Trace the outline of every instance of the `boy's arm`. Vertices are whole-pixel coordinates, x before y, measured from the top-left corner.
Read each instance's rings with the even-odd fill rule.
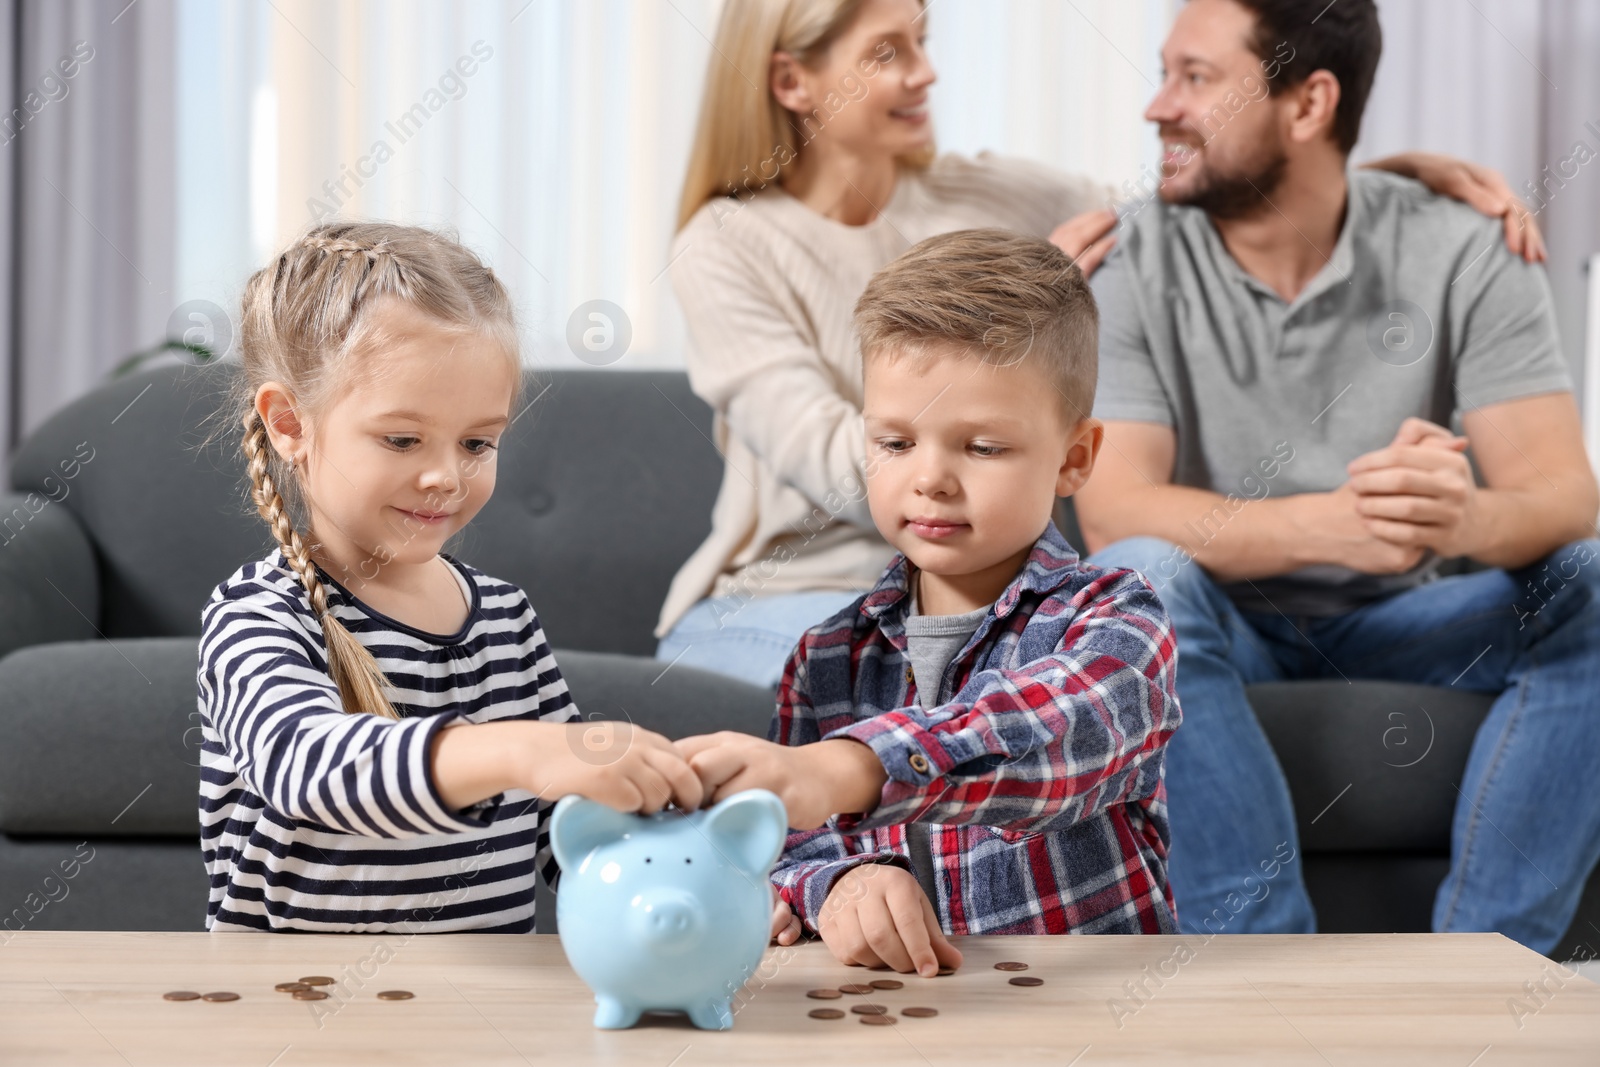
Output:
[[[978,696],[923,712],[908,706],[832,732],[828,738],[851,738],[872,747],[888,774],[877,807],[866,815],[836,815],[827,825],[848,834],[905,822],[985,825],[1021,832],[1035,832],[1082,821],[1115,804],[1158,787],[1164,746],[1182,719],[1174,688],[1176,648],[1171,622],[1151,587],[1135,571],[1106,572],[1083,591],[1088,604],[1077,611],[1054,653],[1012,670],[986,670],[972,676],[962,690]]]
[[[791,830],[784,851],[770,877],[780,896],[809,932],[816,934],[823,906],[836,881],[850,870],[862,864],[880,862],[895,863],[909,870],[909,861],[891,850],[853,854],[843,833],[824,826],[813,830]],[[815,712],[809,701],[806,674],[806,647],[804,638],[791,655],[780,683],[776,710],[769,729],[769,740],[789,746],[817,743],[821,739]]]

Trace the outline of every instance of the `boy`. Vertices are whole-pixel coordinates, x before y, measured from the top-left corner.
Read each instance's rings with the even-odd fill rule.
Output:
[[[902,553],[863,599],[806,633],[787,664],[769,741],[726,732],[677,742],[704,783],[709,803],[744,788],[768,787],[785,800],[793,830],[772,879],[782,899],[773,925],[785,945],[804,927],[819,934],[842,962],[930,975],[961,960],[945,933],[1177,932],[1167,885],[1164,746],[1182,718],[1174,693],[1175,645],[1167,614],[1138,572],[1085,566],[1050,521],[1056,498],[1074,493],[1089,477],[1102,439],[1101,423],[1090,417],[1096,376],[1098,314],[1080,270],[1047,241],[996,230],[967,230],[927,239],[876,274],[855,307],[863,361],[868,503],[876,527]]]

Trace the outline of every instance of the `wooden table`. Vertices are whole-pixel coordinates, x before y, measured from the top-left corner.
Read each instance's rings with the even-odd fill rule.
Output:
[[[747,986],[731,1032],[695,1031],[679,1016],[650,1016],[635,1030],[606,1032],[591,1028],[592,997],[568,966],[556,936],[526,935],[289,935],[27,932],[0,936],[0,1065],[231,1065],[277,1067],[328,1063],[494,1065],[607,1063],[675,1067],[703,1064],[1053,1064],[1343,1064],[1422,1063],[1472,1067],[1506,1064],[1600,1064],[1600,987],[1497,934],[1418,935],[975,937],[956,939],[967,960],[956,976],[931,979],[902,976],[906,988],[873,996],[897,1015],[903,1006],[935,1006],[940,1015],[881,1027],[808,1018],[809,1009],[857,1002],[807,1000],[805,990],[885,976],[837,964],[820,942],[773,949]],[[272,990],[275,983],[314,973],[338,978],[329,1001],[299,1002]],[[232,990],[243,998],[231,1003],[163,1001],[162,992]],[[1043,986],[1016,988],[994,962],[1024,960]],[[378,1001],[376,992],[399,987],[416,993],[410,1001]]]

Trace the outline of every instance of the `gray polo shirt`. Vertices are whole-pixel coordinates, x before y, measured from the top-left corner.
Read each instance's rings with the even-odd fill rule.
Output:
[[[1387,446],[1408,415],[1458,427],[1461,413],[1521,397],[1573,388],[1559,345],[1549,287],[1543,272],[1506,250],[1500,222],[1392,174],[1358,169],[1350,174],[1347,215],[1330,261],[1290,304],[1239,266],[1201,210],[1150,201],[1119,228],[1119,244],[1091,279],[1101,321],[1097,418],[1162,423],[1176,429],[1175,482],[1236,498],[1189,523],[1196,541],[1216,536],[1244,500],[1334,490],[1346,480],[1345,465],[1360,454]],[[1330,616],[1431,579],[1439,561],[1431,556],[1402,575],[1374,576],[1327,564],[1223,587],[1241,608]]]

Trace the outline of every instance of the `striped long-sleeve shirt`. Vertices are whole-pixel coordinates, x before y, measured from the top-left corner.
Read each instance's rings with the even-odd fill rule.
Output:
[[[868,595],[805,634],[786,666],[770,738],[790,746],[849,736],[874,748],[889,775],[876,808],[865,815],[838,815],[816,830],[792,832],[772,882],[812,932],[828,894],[841,875],[864,863],[891,863],[910,869],[907,823],[928,823],[940,925],[949,934],[1176,932],[1176,913],[1166,879],[1165,745],[1182,718],[1174,687],[1176,655],[1174,628],[1153,590],[1137,572],[1089,567],[1051,524],[1035,544],[1029,560],[945,671],[951,701],[925,711],[916,699],[903,622],[908,606],[908,561],[898,557]]]
[[[331,611],[374,656],[387,679],[399,720],[345,713],[327,667],[323,634],[302,585],[277,550],[264,560],[246,565],[217,587],[204,609],[197,683],[203,736],[199,806],[202,851],[210,882],[207,929],[371,932],[395,930],[525,932],[533,930],[536,865],[555,884],[545,827],[549,804],[526,792],[512,789],[459,811],[447,808],[431,775],[430,746],[438,731],[453,723],[527,719],[569,721],[578,715],[524,591],[445,556],[472,608],[456,634],[432,635],[376,612],[323,574]]]

